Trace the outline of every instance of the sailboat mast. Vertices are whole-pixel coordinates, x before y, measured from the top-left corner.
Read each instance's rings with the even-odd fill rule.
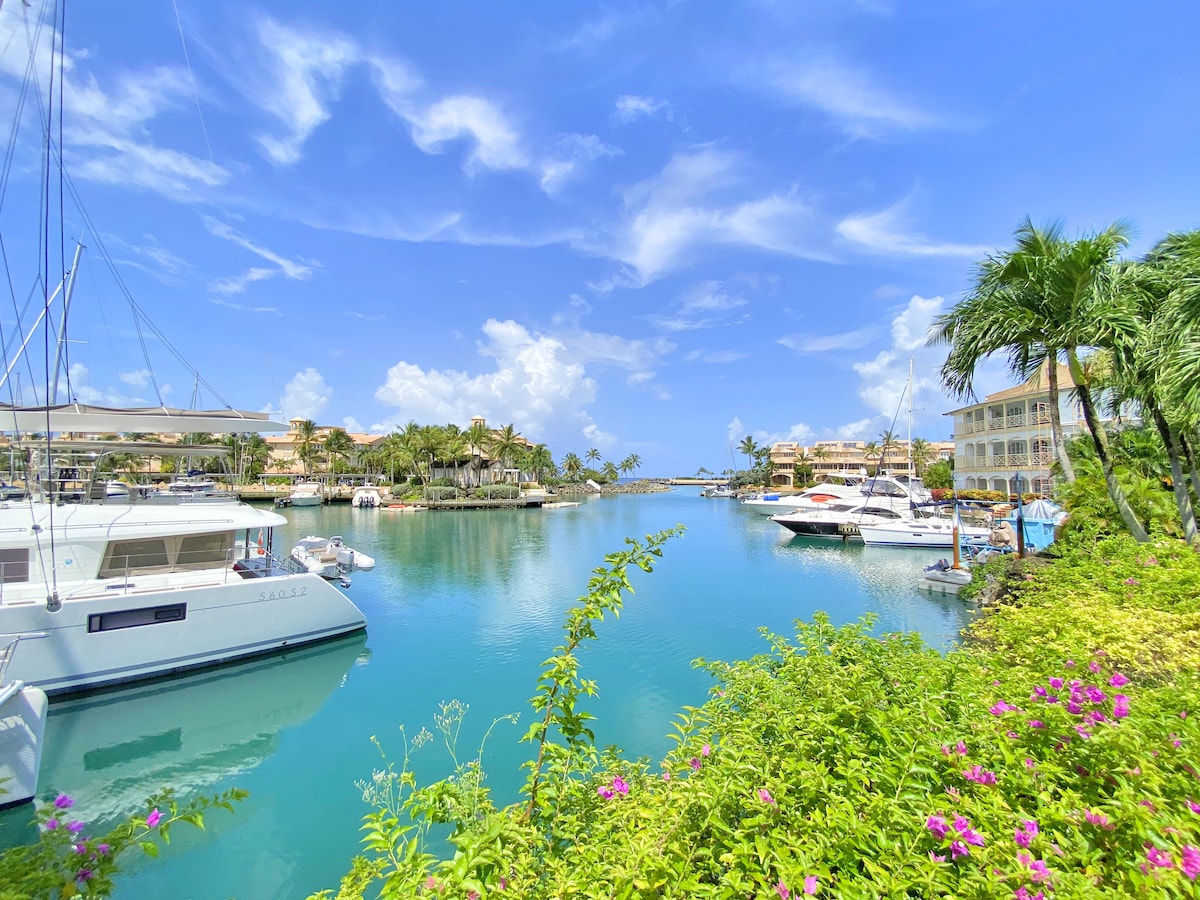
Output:
[[[910,479],[914,476],[913,465],[912,443],[913,437],[912,433],[913,427],[913,375],[914,361],[910,355],[909,367],[908,388],[909,401],[908,412],[907,460],[907,469]]]
[[[85,246],[80,242],[77,247],[64,292],[63,308],[57,340],[51,388],[47,398],[48,405],[55,405],[58,401],[58,385],[64,352],[68,317],[73,290],[79,267],[80,258]]]

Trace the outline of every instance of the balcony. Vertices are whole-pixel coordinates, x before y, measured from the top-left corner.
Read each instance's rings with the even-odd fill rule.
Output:
[[[1031,453],[999,453],[976,457],[966,456],[956,458],[956,470],[969,471],[1010,469],[1014,470],[1027,469],[1048,469],[1054,461],[1054,454],[1048,450],[1041,450]]]

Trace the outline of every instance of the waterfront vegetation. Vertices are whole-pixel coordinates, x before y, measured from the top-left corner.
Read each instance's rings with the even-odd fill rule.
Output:
[[[1200,439],[1200,350],[1196,350],[1198,233],[1170,236],[1137,263],[1114,260],[1126,237],[1121,225],[1075,241],[1025,222],[1014,250],[985,260],[974,290],[941,320],[938,338],[951,344],[943,379],[967,392],[979,361],[1000,353],[1018,376],[1065,356],[1088,425],[1085,434],[1059,446],[1059,495],[1072,514],[1049,555],[1000,559],[980,568],[968,592],[987,604],[957,649],[939,655],[912,635],[876,635],[870,619],[837,628],[822,614],[786,635],[765,633],[763,654],[738,662],[696,661],[714,680],[706,702],[682,710],[672,725],[676,746],[663,760],[630,759],[617,748],[596,748],[585,703],[600,687],[585,676],[587,645],[602,619],[618,617],[636,569],[649,573],[679,528],[648,536],[607,557],[567,616],[564,638],[538,677],[523,739],[530,748],[522,797],[498,807],[487,786],[485,749],[457,746],[465,705],[448,700],[433,717],[433,729],[377,739],[386,762],[360,785],[367,803],[363,847],[340,884],[317,898],[803,897],[1075,898],[1196,896],[1200,864],[1200,568],[1193,506],[1200,483],[1193,448]],[[236,799],[227,795],[181,810],[163,796],[107,839],[88,838],[60,800],[40,811],[41,841],[0,856],[0,899],[108,895],[121,848],[155,851],[162,817],[202,824],[195,812]],[[410,764],[415,752],[430,752],[435,732],[449,752],[445,779],[420,784]],[[1096,409],[1137,411],[1147,424],[1101,424]],[[412,459],[416,476],[432,480],[434,454]],[[757,450],[749,438],[741,448],[754,470]]]

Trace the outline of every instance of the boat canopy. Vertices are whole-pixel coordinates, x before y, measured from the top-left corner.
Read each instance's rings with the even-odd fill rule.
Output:
[[[28,407],[0,404],[0,431],[53,433],[70,432],[104,433],[230,433],[287,431],[288,425],[272,421],[263,413],[235,410],[231,408],[219,410],[188,410],[165,407],[127,408],[111,408],[72,403],[50,406],[36,406]]]

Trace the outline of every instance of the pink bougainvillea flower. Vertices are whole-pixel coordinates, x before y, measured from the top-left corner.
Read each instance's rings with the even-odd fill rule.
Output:
[[[1064,685],[1064,679],[1057,677],[1052,677],[1047,681],[1054,690],[1061,690]]]
[[[964,740],[959,740],[955,746],[955,751],[960,755],[966,755],[968,752],[968,748]]]
[[[943,855],[938,854],[934,851],[930,851],[929,854],[931,860],[937,862],[945,862],[947,858]]]
[[[1200,873],[1200,849],[1194,846],[1186,845],[1181,848],[1181,855],[1180,868],[1189,879],[1195,880]]]
[[[1077,665],[1075,661],[1071,659],[1065,660],[1064,667],[1067,668],[1073,668]]]
[[[701,750],[701,757],[708,757],[711,752],[711,746],[709,743],[705,743]]]
[[[1096,686],[1089,686],[1084,689],[1084,692],[1092,703],[1102,703],[1106,698],[1106,696],[1102,690]]]
[[[669,782],[671,779],[671,773],[668,771],[663,771],[661,777],[664,782]]]
[[[61,810],[69,808],[74,805],[74,800],[68,795],[64,793],[58,794],[53,803],[56,808]]]
[[[1018,710],[1018,708],[1002,700],[1000,700],[988,710],[994,716],[1001,716],[1006,712]]]
[[[944,838],[948,831],[948,827],[944,818],[938,814],[928,817],[926,824],[926,828],[940,840]]]
[[[1090,809],[1085,812],[1085,820],[1090,824],[1103,829],[1112,830],[1108,819],[1105,814]]]
[[[776,801],[767,788],[760,788],[758,791],[759,798],[764,802],[771,805],[776,805]]]
[[[611,788],[604,786],[597,787],[597,792],[600,797],[606,800],[610,800],[615,796],[614,792]]]
[[[76,882],[85,882],[91,879],[93,876],[93,871],[85,868],[79,870],[76,876]]]
[[[807,895],[816,895],[818,884],[818,877],[814,875],[805,876],[803,888],[803,893]]]
[[[1200,804],[1197,803],[1189,799],[1187,803],[1188,808],[1194,813],[1200,814]]]
[[[96,846],[96,851],[100,856],[106,855],[110,852],[111,848],[110,844],[105,843],[101,843]]]
[[[1073,715],[1077,715],[1082,712],[1082,706],[1080,702],[1074,699],[1070,699],[1066,706],[1067,711]]]
[[[467,900],[479,900],[480,896],[479,892],[474,890],[470,890],[467,895]]]
[[[82,843],[76,843],[73,848],[73,851],[77,854],[81,855],[85,853],[87,849],[86,844]]]
[[[1132,586],[1140,583],[1137,578],[1130,577],[1125,580],[1124,584]]]
[[[980,765],[975,765],[963,772],[963,776],[968,780],[984,785],[994,785],[996,782],[996,776],[994,772],[984,770]]]
[[[1164,868],[1174,868],[1174,863],[1170,854],[1155,847],[1150,847],[1147,851],[1147,859],[1149,863],[1157,867]]]
[[[616,792],[623,795],[628,795],[630,789],[628,784],[619,776],[613,778],[612,789]]]
[[[1036,765],[1034,759],[1027,757],[1024,760],[1024,764],[1027,769],[1033,769]]]
[[[971,823],[965,816],[959,815],[955,817],[953,824],[954,829],[960,833],[971,828]]]
[[[1129,683],[1129,679],[1119,672],[1116,672],[1110,677],[1109,682],[1110,686],[1117,687],[1121,687]]]
[[[1014,836],[1014,840],[1017,845],[1023,848],[1029,847],[1033,837],[1039,833],[1039,827],[1036,821],[1032,820],[1024,820],[1021,827],[1015,830]]]
[[[426,880],[424,887],[429,890],[440,890],[440,884],[434,876],[430,875]]]
[[[1029,721],[1029,725],[1031,728],[1038,729],[1044,728],[1046,727],[1044,722],[1040,720],[1036,719],[1032,719]]]
[[[161,820],[162,816],[159,810],[155,808],[146,816],[146,826],[150,828],[156,828]]]
[[[56,830],[59,824],[56,818],[48,819],[44,825],[45,831],[51,831]]]
[[[1039,685],[1034,688],[1033,694],[1031,694],[1031,699],[1040,698],[1045,698],[1047,695],[1047,691],[1045,687]]]
[[[961,831],[960,835],[964,843],[980,847],[984,846],[985,842],[983,836],[971,828],[966,828]]]
[[[1099,662],[1093,659],[1088,665],[1089,670],[1094,673],[1100,672],[1101,666]]]
[[[78,834],[85,826],[85,822],[74,820],[67,824],[66,829],[73,834]]]
[[[1082,724],[1076,724],[1074,727],[1076,731],[1082,739],[1086,740],[1091,737],[1091,732]]]
[[[787,900],[790,896],[790,891],[783,881],[779,880],[775,886],[775,890],[781,899],[782,900]]]
[[[690,767],[695,771],[699,771],[701,767],[701,762],[699,758],[694,757],[689,760]]]
[[[956,840],[951,843],[950,848],[952,859],[956,860],[963,856],[968,856],[970,852],[968,847],[961,841]]]
[[[1126,695],[1116,694],[1113,699],[1114,704],[1112,714],[1114,718],[1119,719],[1128,716],[1129,712],[1129,699]]]

